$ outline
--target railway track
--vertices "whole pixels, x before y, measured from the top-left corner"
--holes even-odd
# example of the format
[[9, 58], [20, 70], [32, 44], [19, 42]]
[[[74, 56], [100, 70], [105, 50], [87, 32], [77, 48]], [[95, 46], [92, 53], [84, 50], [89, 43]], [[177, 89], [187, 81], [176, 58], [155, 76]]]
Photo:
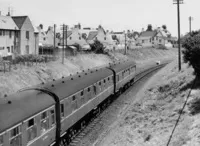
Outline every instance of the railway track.
[[[135, 78], [134, 83], [129, 86], [125, 86], [123, 90], [121, 90], [118, 94], [113, 97], [109, 97], [102, 103], [101, 104], [96, 110], [92, 112], [88, 115], [91, 119], [86, 122], [85, 125], [81, 126], [81, 128], [76, 130], [75, 131], [73, 135], [73, 136], [68, 136], [67, 134], [62, 136], [62, 140], [63, 139], [60, 145], [63, 146], [74, 146], [78, 145], [85, 136], [93, 130], [99, 130], [94, 128], [99, 122], [101, 119], [101, 114], [115, 99], [119, 97], [119, 95], [124, 94], [126, 95], [131, 89], [132, 91], [133, 85], [134, 84], [135, 84], [143, 78], [149, 74], [150, 74], [160, 69], [170, 62], [168, 60], [167, 62], [156, 66], [153, 66], [147, 69], [142, 69], [138, 72], [136, 74]], [[66, 137], [68, 140], [69, 138], [70, 137], [70, 141], [66, 141]], [[90, 114], [94, 112], [96, 113], [94, 114]], [[87, 119], [87, 116], [86, 117]]]

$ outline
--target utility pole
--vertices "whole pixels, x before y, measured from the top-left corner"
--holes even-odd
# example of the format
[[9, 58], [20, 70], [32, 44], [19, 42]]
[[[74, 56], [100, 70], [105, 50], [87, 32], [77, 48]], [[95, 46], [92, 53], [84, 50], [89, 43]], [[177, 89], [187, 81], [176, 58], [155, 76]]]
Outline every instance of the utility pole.
[[53, 44], [54, 46], [53, 55], [55, 58], [55, 54], [56, 44], [56, 24], [54, 24], [54, 40]]
[[127, 53], [126, 40], [126, 32], [124, 30], [125, 38], [125, 48], [124, 55], [128, 54]]
[[191, 22], [193, 19], [194, 18], [190, 16], [189, 19], [189, 31], [191, 35], [191, 29], [192, 31], [191, 26]]
[[178, 63], [179, 71], [181, 71], [181, 53], [180, 38], [180, 9], [179, 5], [182, 4], [183, 4], [183, 0], [173, 0], [174, 3], [172, 4], [177, 4], [177, 12], [178, 26]]
[[64, 64], [64, 53], [65, 41], [64, 43], [65, 39], [64, 31], [65, 27], [65, 24], [63, 24], [63, 29], [62, 27], [63, 31], [63, 43], [62, 56], [62, 64]]
[[66, 35], [66, 50], [67, 48], [67, 37], [68, 39], [67, 33], [68, 27], [69, 26], [65, 25]]

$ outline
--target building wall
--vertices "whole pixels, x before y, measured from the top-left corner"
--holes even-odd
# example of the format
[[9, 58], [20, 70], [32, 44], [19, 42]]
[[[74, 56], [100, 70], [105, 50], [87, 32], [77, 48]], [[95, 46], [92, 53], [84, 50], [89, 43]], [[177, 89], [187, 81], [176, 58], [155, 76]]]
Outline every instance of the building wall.
[[34, 33], [35, 43], [34, 42], [35, 48], [35, 55], [38, 55], [39, 53], [39, 33]]
[[[14, 46], [15, 34], [14, 30], [3, 30], [5, 34], [6, 35], [0, 35], [0, 53], [4, 56], [10, 55], [7, 53], [11, 53], [11, 55], [14, 51]], [[9, 33], [11, 32], [11, 38], [9, 34]], [[2, 31], [1, 29], [0, 31]]]
[[[30, 54], [35, 54], [35, 44], [34, 29], [31, 22], [29, 18], [27, 16], [27, 18], [24, 23], [20, 31], [20, 47], [21, 55]], [[26, 38], [26, 34], [27, 30], [29, 33], [29, 39]]]

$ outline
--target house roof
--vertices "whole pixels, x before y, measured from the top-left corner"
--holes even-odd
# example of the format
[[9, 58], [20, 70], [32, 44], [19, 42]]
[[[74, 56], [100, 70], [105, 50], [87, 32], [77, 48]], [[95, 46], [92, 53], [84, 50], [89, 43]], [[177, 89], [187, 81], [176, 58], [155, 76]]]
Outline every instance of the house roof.
[[11, 30], [16, 30], [14, 29], [19, 30], [18, 26], [17, 26], [11, 17], [7, 16], [0, 16], [0, 29]]
[[124, 32], [112, 32], [112, 34], [124, 34]]
[[133, 32], [133, 38], [134, 36], [134, 39], [137, 34], [139, 37], [139, 32]]
[[153, 37], [158, 33], [155, 31], [145, 31], [141, 33], [140, 36], [141, 37]]
[[98, 32], [99, 31], [90, 31], [88, 36], [87, 40], [92, 40], [97, 36]]
[[67, 31], [67, 39], [71, 34], [72, 36], [72, 31], [70, 30], [71, 31]]
[[14, 16], [12, 17], [14, 21], [18, 27], [20, 29], [21, 29], [25, 21], [28, 16]]

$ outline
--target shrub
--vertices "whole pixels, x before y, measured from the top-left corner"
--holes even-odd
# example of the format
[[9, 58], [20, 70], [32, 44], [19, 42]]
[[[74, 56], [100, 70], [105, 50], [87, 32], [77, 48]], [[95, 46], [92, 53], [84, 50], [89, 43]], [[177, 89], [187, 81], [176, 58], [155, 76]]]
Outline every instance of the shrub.
[[182, 52], [183, 52], [183, 56], [184, 62], [188, 63], [188, 64], [194, 68], [194, 71], [195, 75], [200, 76], [200, 56], [199, 58], [200, 54], [200, 35], [199, 31], [194, 31], [196, 32], [192, 32], [190, 36], [185, 39], [182, 45], [184, 49]]
[[104, 51], [105, 49], [104, 45], [99, 41], [97, 40], [95, 40], [93, 44], [90, 45], [91, 49], [91, 51], [92, 51], [98, 54], [102, 53], [103, 54], [106, 52]]

